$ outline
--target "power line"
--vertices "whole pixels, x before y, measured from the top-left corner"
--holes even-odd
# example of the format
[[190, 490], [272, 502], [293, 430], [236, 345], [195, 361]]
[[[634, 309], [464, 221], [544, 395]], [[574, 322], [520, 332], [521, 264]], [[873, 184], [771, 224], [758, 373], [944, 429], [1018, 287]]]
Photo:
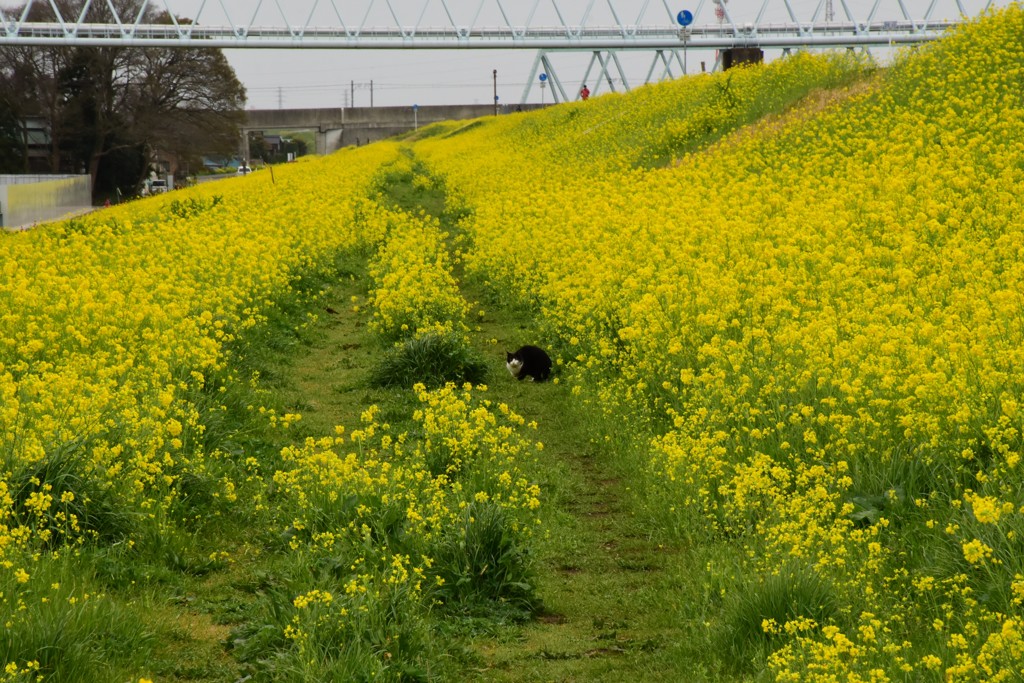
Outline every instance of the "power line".
[[[373, 90], [434, 89], [442, 88], [446, 89], [474, 89], [487, 86], [491, 83], [485, 79], [478, 82], [434, 84], [422, 82], [412, 83], [398, 83], [384, 84], [374, 81]], [[282, 86], [266, 86], [248, 87], [246, 92], [275, 93], [284, 92], [285, 94], [299, 92], [340, 90], [345, 92], [351, 88], [348, 84], [310, 84], [308, 85]], [[526, 85], [526, 81], [503, 81], [500, 85], [511, 87], [521, 87]], [[357, 89], [369, 89], [367, 88], [359, 88], [357, 83]]]

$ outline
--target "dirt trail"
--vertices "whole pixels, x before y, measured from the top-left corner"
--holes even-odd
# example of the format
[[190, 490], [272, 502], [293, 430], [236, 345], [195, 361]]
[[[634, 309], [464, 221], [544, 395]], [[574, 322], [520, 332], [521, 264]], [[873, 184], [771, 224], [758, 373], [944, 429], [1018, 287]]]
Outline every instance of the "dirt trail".
[[[538, 476], [545, 508], [545, 526], [536, 539], [536, 587], [543, 607], [534, 619], [519, 625], [499, 621], [480, 627], [484, 633], [471, 636], [468, 643], [477, 679], [491, 681], [626, 681], [702, 679], [693, 669], [694, 654], [692, 642], [706, 642], [703, 623], [687, 614], [693, 602], [685, 596], [694, 589], [691, 577], [701, 574], [692, 564], [700, 561], [678, 547], [658, 543], [634, 511], [636, 497], [630, 489], [630, 475], [611, 441], [596, 434], [595, 424], [576, 408], [567, 376], [545, 383], [517, 382], [504, 369], [504, 351], [529, 343], [542, 343], [532, 314], [498, 304], [487, 290], [467, 277], [458, 263], [453, 272], [473, 313], [472, 343], [489, 362], [489, 399], [507, 404], [529, 422], [537, 422], [536, 438], [544, 444]], [[392, 183], [387, 189], [394, 204], [414, 213], [421, 209], [438, 217], [446, 229], [453, 229], [444, 213], [444, 194], [426, 194], [407, 181]], [[315, 382], [305, 387], [309, 401], [350, 413], [355, 406], [338, 397], [315, 397]], [[301, 365], [317, 376], [325, 366], [321, 353], [314, 351]], [[327, 345], [352, 343], [336, 327]], [[339, 386], [339, 395], [354, 394]], [[368, 362], [364, 355], [355, 365]]]
[[[615, 461], [614, 445], [594, 435], [595, 427], [574, 406], [568, 383], [517, 382], [505, 373], [498, 356], [505, 350], [533, 341], [532, 322], [518, 313], [498, 307], [486, 307], [487, 315], [475, 336], [480, 349], [494, 356], [498, 369], [488, 385], [491, 397], [538, 424], [537, 438], [544, 443], [546, 480], [540, 483], [545, 494], [547, 534], [537, 545], [537, 585], [544, 608], [535, 620], [475, 639], [474, 648], [483, 662], [477, 672], [482, 681], [608, 681], [677, 680], [687, 665], [683, 643], [692, 624], [679, 624], [680, 573], [690, 561], [679, 547], [656, 542], [633, 510], [635, 502], [628, 475]], [[463, 293], [473, 302], [480, 293], [466, 286]]]

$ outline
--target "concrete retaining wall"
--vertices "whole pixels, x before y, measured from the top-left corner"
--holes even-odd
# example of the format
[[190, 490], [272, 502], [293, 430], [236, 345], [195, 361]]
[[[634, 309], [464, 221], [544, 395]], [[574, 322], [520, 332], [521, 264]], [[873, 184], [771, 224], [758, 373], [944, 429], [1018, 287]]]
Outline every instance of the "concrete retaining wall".
[[87, 210], [91, 207], [91, 184], [89, 175], [0, 175], [0, 228], [15, 229], [36, 223], [55, 220], [71, 214]]

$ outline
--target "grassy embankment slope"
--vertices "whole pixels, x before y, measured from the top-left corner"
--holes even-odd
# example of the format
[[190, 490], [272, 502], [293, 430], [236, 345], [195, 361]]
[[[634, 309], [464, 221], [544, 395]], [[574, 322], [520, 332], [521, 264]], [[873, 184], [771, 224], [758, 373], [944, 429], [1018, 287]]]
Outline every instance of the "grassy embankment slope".
[[797, 120], [766, 126], [681, 157], [667, 169], [646, 169], [670, 142], [682, 149], [733, 116], [758, 90], [742, 76], [698, 82], [715, 95], [713, 107], [689, 109], [685, 99], [672, 104], [689, 116], [649, 131], [642, 125], [661, 102], [654, 91], [551, 110], [523, 120], [444, 130], [415, 147], [428, 166], [454, 188], [472, 217], [464, 224], [475, 240], [466, 267], [514, 300], [532, 302], [550, 338], [571, 363], [581, 399], [648, 443], [633, 462], [657, 529], [669, 530], [708, 558], [704, 612], [740, 668], [791, 681], [831, 675], [855, 678], [1012, 678], [1020, 675], [1024, 574], [1021, 562], [1021, 307], [1022, 11], [1012, 6], [902, 60], [870, 87]]

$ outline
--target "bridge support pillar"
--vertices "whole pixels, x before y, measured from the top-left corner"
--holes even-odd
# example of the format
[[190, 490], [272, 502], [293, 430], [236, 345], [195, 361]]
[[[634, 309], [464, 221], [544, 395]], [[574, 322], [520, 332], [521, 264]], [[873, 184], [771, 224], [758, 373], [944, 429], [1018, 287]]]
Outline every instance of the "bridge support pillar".
[[325, 154], [329, 154], [334, 152], [341, 148], [342, 144], [344, 129], [331, 129], [322, 133], [325, 143]]

